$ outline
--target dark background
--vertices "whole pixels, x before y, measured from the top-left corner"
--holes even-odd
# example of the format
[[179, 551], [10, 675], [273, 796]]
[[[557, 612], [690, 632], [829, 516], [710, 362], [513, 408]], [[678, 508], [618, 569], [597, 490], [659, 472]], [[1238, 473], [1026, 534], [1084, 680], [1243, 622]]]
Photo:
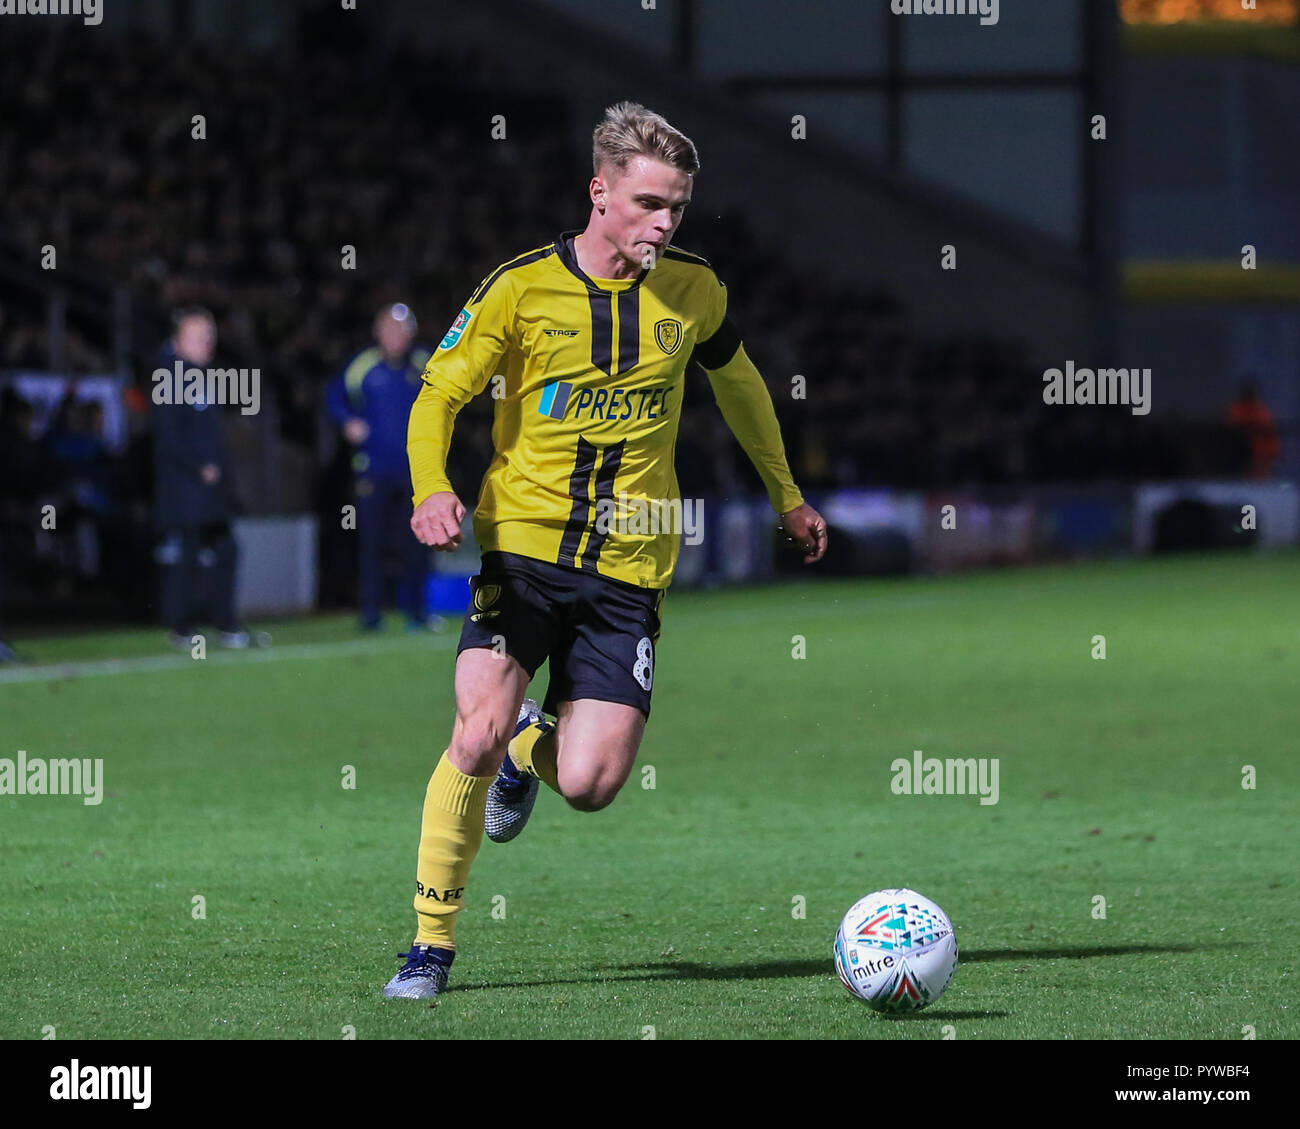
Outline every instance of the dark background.
[[[541, 0], [424, 4], [191, 0], [105, 0], [99, 26], [71, 17], [6, 17], [0, 24], [4, 109], [0, 133], [0, 534], [7, 618], [39, 622], [151, 616], [147, 380], [172, 307], [201, 302], [218, 315], [220, 364], [261, 368], [263, 411], [227, 420], [243, 512], [321, 514], [321, 604], [352, 602], [351, 548], [333, 520], [352, 487], [344, 450], [322, 409], [323, 386], [365, 343], [380, 304], [407, 301], [435, 344], [477, 282], [501, 262], [586, 222], [591, 130], [609, 103], [632, 98], [663, 114], [697, 143], [703, 166], [678, 244], [707, 256], [730, 288], [733, 315], [773, 395], [796, 480], [807, 492], [863, 487], [1007, 493], [1042, 485], [1122, 487], [1146, 481], [1295, 478], [1300, 410], [1299, 38], [1294, 3], [1187, 4], [1191, 14], [1235, 16], [1233, 23], [1158, 23], [1161, 4], [1003, 0], [995, 26], [969, 16], [894, 16], [887, 1], [685, 0]], [[724, 426], [700, 371], [692, 373], [677, 458], [683, 495], [728, 498], [760, 493], [758, 478]], [[1042, 372], [1072, 359], [1079, 366], [1151, 367], [1154, 410], [1146, 417], [1122, 407], [1067, 410], [1042, 404]], [[30, 373], [117, 376], [126, 384], [107, 412], [77, 405], [77, 393], [45, 412], [12, 379]], [[452, 480], [469, 503], [490, 454], [490, 400], [482, 397], [461, 415], [452, 449]], [[1227, 425], [1228, 404], [1252, 380], [1275, 418], [1281, 453], [1261, 466], [1247, 431]], [[79, 514], [93, 545], [55, 545], [39, 531], [40, 504]], [[1257, 248], [1259, 271], [1240, 270], [1244, 245]], [[342, 246], [356, 247], [357, 270], [340, 269]], [[192, 115], [205, 115], [207, 139], [191, 139]], [[956, 248], [958, 270], [938, 268], [946, 245]], [[43, 247], [57, 249], [57, 271], [41, 270]], [[807, 378], [807, 399], [790, 397], [794, 374]], [[1093, 137], [1093, 115], [1105, 115], [1105, 140]]]

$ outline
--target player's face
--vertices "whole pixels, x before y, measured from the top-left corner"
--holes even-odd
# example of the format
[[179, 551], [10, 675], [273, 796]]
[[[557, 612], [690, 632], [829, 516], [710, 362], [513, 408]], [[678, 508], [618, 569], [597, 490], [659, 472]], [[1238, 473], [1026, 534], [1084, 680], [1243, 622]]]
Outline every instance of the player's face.
[[606, 233], [624, 258], [643, 267], [659, 259], [670, 242], [681, 220], [692, 193], [693, 177], [653, 158], [638, 156], [632, 159], [623, 175], [595, 178], [602, 184], [605, 207], [604, 225]]

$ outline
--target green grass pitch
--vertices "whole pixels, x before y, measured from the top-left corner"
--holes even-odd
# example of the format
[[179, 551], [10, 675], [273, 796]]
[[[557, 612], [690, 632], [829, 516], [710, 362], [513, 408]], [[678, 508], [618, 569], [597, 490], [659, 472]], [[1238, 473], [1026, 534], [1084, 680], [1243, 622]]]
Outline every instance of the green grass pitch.
[[[901, 581], [803, 581], [758, 589], [668, 595], [651, 721], [633, 779], [609, 810], [581, 815], [544, 788], [527, 832], [504, 847], [484, 841], [468, 888], [451, 988], [435, 1006], [379, 997], [412, 936], [415, 851], [424, 786], [450, 731], [454, 636], [357, 638], [344, 618], [277, 624], [271, 653], [160, 658], [158, 631], [20, 641], [42, 662], [85, 662], [72, 677], [27, 671], [0, 686], [0, 756], [103, 758], [107, 795], [98, 807], [67, 796], [0, 796], [0, 1037], [38, 1039], [49, 1025], [59, 1038], [650, 1038], [1190, 1038], [1300, 1038], [1296, 1004], [1297, 834], [1300, 812], [1300, 556], [1291, 553], [1105, 564]], [[907, 884], [943, 905], [955, 923], [962, 956], [950, 991], [929, 1010], [898, 1020], [876, 1015], [845, 993], [832, 970], [831, 943], [840, 915], [865, 892]], [[919, 749], [928, 757], [999, 758], [999, 803], [958, 795], [894, 795], [890, 763]], [[1093, 659], [1093, 636], [1105, 635], [1106, 659]], [[345, 765], [355, 766], [355, 789], [341, 787]]]

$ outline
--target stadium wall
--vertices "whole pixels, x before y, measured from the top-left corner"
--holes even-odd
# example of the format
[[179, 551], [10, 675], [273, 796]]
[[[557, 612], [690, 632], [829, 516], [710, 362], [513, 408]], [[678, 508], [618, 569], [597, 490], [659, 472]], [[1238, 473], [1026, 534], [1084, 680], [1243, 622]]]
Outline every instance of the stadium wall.
[[[848, 151], [812, 116], [806, 141], [792, 141], [790, 115], [808, 110], [798, 97], [785, 107], [754, 107], [633, 49], [622, 40], [555, 13], [498, 0], [451, 0], [434, 11], [386, 2], [389, 34], [435, 47], [453, 27], [459, 40], [476, 42], [516, 61], [508, 92], [522, 96], [540, 89], [562, 90], [575, 107], [572, 143], [584, 150], [605, 106], [622, 99], [636, 99], [664, 114], [691, 134], [701, 151], [702, 170], [692, 206], [701, 211], [739, 210], [748, 216], [754, 229], [796, 263], [842, 280], [895, 293], [904, 301], [916, 332], [926, 336], [960, 333], [1017, 337], [1045, 357], [1092, 352], [1095, 322], [1082, 259], [1067, 245], [993, 212], [942, 194], [931, 186], [893, 182], [863, 156]], [[583, 184], [575, 184], [572, 199], [555, 200], [556, 228], [584, 222], [588, 208]], [[940, 270], [941, 248], [948, 243], [958, 248], [958, 270]], [[484, 92], [484, 128], [488, 129], [492, 91]], [[689, 219], [681, 243], [690, 248]]]

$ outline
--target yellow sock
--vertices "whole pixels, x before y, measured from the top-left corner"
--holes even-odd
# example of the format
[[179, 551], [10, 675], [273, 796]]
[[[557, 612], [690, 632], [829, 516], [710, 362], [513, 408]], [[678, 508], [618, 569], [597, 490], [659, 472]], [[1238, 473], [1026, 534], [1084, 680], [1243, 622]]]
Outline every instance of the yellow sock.
[[419, 919], [415, 943], [454, 950], [455, 917], [462, 905], [471, 865], [481, 845], [487, 792], [495, 776], [473, 777], [459, 771], [444, 752], [429, 781], [424, 802], [417, 868], [417, 892], [413, 902]]
[[538, 725], [529, 725], [517, 736], [512, 739], [508, 747], [508, 754], [520, 770], [535, 776], [553, 790], [559, 794], [556, 748], [554, 728], [544, 732]]

